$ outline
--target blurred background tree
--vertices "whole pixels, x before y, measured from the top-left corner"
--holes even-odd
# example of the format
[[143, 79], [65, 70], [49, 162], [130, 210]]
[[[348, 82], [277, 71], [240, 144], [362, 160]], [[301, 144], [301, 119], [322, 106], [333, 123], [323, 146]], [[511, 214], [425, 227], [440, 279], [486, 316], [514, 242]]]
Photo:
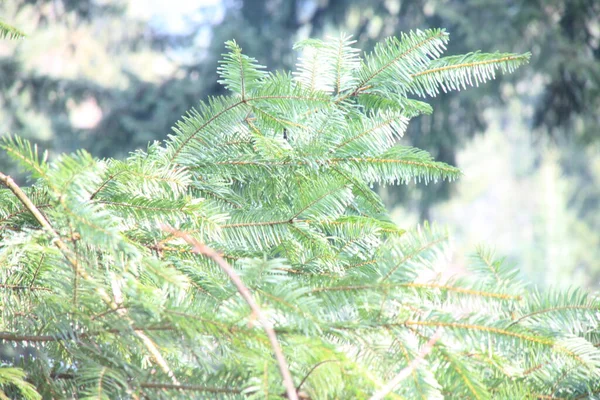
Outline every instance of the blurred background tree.
[[[205, 1], [77, 0], [18, 0], [0, 3], [2, 17], [30, 35], [25, 41], [0, 41], [0, 133], [13, 132], [35, 140], [54, 154], [84, 147], [97, 156], [121, 157], [152, 140], [165, 138], [175, 120], [200, 99], [220, 91], [214, 71], [225, 40], [235, 38], [245, 51], [270, 69], [288, 68], [296, 62], [290, 45], [303, 38], [351, 33], [358, 42], [356, 46], [367, 50], [383, 38], [413, 29], [444, 26], [453, 37], [447, 54], [462, 53], [474, 48], [489, 51], [533, 52], [531, 65], [517, 74], [491, 82], [478, 90], [441, 96], [432, 103], [436, 113], [413, 120], [406, 139], [441, 160], [462, 167], [466, 176], [459, 183], [380, 188], [399, 223], [409, 225], [428, 219], [448, 224], [457, 240], [457, 255], [477, 241], [493, 242], [532, 279], [547, 285], [581, 284], [597, 287], [600, 274], [600, 90], [600, 2], [593, 0], [216, 0]], [[474, 155], [489, 162], [489, 168], [471, 167]], [[450, 261], [460, 268], [462, 259], [454, 255]], [[6, 170], [8, 161], [0, 158], [0, 168]]]

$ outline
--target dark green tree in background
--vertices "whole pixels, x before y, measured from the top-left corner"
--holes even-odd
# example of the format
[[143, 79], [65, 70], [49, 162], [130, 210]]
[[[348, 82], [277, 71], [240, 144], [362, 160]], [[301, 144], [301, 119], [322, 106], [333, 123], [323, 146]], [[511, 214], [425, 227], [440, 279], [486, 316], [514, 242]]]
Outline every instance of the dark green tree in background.
[[[205, 90], [195, 71], [186, 71], [183, 67], [164, 56], [164, 50], [174, 41], [181, 47], [187, 40], [153, 33], [148, 23], [127, 12], [127, 2], [65, 1], [17, 1], [0, 4], [3, 15], [14, 15], [13, 19], [25, 29], [36, 33], [35, 48], [32, 43], [2, 43], [13, 53], [0, 59], [0, 103], [2, 107], [2, 132], [18, 132], [58, 152], [71, 151], [83, 147], [100, 156], [115, 156], [120, 157], [167, 132], [173, 123], [173, 115], [181, 114], [199, 99]], [[85, 121], [75, 121], [70, 117], [78, 112], [87, 117]], [[152, 72], [162, 66], [164, 71]]]

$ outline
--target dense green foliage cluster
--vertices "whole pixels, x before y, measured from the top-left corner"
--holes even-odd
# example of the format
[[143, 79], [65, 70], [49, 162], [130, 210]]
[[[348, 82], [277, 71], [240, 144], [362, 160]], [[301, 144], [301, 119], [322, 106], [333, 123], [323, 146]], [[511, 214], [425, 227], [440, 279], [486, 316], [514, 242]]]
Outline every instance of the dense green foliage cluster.
[[0, 174], [1, 181], [12, 190], [0, 191], [0, 294], [2, 357], [0, 384], [6, 396], [61, 398], [282, 398], [286, 392], [261, 322], [214, 259], [198, 256], [183, 238], [193, 238], [219, 251], [247, 286], [277, 335], [300, 398], [410, 398], [579, 398], [591, 396], [600, 389], [599, 313], [597, 299], [578, 291], [539, 293], [516, 280], [516, 271], [479, 248], [466, 275], [448, 280], [440, 265], [446, 233], [427, 226], [407, 233], [392, 223], [372, 185], [423, 182], [458, 178], [459, 169], [434, 160], [427, 152], [398, 144], [411, 117], [432, 112], [430, 105], [412, 98], [477, 85], [527, 62], [529, 55], [472, 53], [461, 56], [441, 57], [449, 37], [444, 30], [430, 29], [388, 39], [362, 58], [348, 37], [325, 41], [307, 40], [297, 46], [304, 51], [296, 73], [267, 73], [233, 41], [219, 69], [220, 81], [231, 95], [211, 98], [184, 116], [165, 143], [156, 142], [122, 160], [96, 159], [83, 150], [49, 162], [28, 142], [15, 137], [4, 140], [3, 149], [33, 176], [32, 186], [21, 191], [8, 176]]
[[[523, 196], [519, 201], [489, 194], [498, 185], [455, 185], [444, 180], [432, 185], [402, 185], [376, 189], [393, 214], [409, 223], [435, 219], [447, 223], [459, 247], [467, 248], [480, 237], [487, 237], [530, 278], [545, 286], [557, 281], [597, 288], [600, 277], [600, 217], [600, 177], [598, 119], [600, 84], [600, 2], [589, 0], [410, 0], [247, 0], [202, 2], [183, 9], [174, 4], [162, 12], [160, 3], [143, 5], [135, 0], [15, 0], [0, 2], [0, 16], [29, 34], [27, 41], [4, 41], [0, 46], [0, 136], [13, 131], [47, 149], [50, 157], [84, 148], [97, 157], [121, 158], [152, 140], [161, 140], [179, 116], [206, 96], [224, 94], [224, 88], [216, 82], [215, 71], [224, 41], [232, 38], [270, 70], [291, 69], [295, 63], [292, 43], [310, 36], [319, 38], [328, 33], [347, 32], [357, 39], [357, 47], [367, 48], [402, 31], [442, 26], [454, 35], [447, 52], [458, 55], [476, 49], [522, 52], [532, 50], [531, 67], [518, 74], [500, 78], [478, 89], [428, 99], [436, 112], [411, 121], [403, 142], [427, 151], [437, 160], [456, 166], [473, 150], [474, 140], [488, 140], [498, 121], [519, 140], [503, 134], [500, 146], [510, 146], [509, 153], [493, 150], [482, 156], [489, 161], [513, 154], [502, 176], [516, 188], [502, 190], [523, 192], [518, 186], [532, 188], [533, 196]], [[465, 205], [475, 197], [488, 202], [491, 196], [501, 204], [490, 205], [500, 221], [512, 220], [509, 209], [520, 209], [519, 229], [511, 230], [511, 226], [474, 217], [469, 224], [459, 223], [457, 210], [449, 211], [447, 200]], [[544, 180], [541, 166], [553, 161], [560, 167], [556, 179]], [[0, 158], [0, 169], [19, 179], [19, 173], [6, 158]], [[495, 226], [495, 233], [481, 231], [481, 226]], [[550, 209], [559, 197], [560, 208]], [[181, 24], [167, 23], [175, 16]], [[491, 176], [481, 182], [497, 180]]]

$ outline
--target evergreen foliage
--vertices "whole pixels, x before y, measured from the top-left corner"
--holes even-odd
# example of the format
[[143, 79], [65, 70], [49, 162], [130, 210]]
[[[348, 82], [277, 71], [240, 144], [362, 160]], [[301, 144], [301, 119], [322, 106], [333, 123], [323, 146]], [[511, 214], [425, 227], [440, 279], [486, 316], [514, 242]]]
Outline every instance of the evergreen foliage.
[[19, 39], [25, 37], [25, 34], [18, 29], [12, 26], [7, 24], [0, 20], [0, 39], [4, 38], [15, 39]]
[[[398, 144], [411, 117], [432, 111], [425, 103], [409, 98], [409, 94], [426, 95], [476, 85], [528, 62], [529, 54], [472, 54], [440, 58], [448, 39], [447, 32], [438, 29], [413, 32], [380, 44], [362, 59], [349, 38], [302, 42], [303, 55], [297, 73], [267, 73], [232, 40], [219, 70], [220, 81], [231, 94], [212, 98], [184, 116], [164, 143], [155, 142], [122, 161], [94, 158], [82, 150], [49, 163], [30, 142], [12, 136], [3, 142], [3, 150], [31, 174], [33, 184], [22, 191], [10, 177], [0, 173], [0, 179], [10, 190], [0, 191], [0, 286], [1, 338], [0, 398], [283, 398], [359, 398], [578, 398], [594, 396], [600, 389], [599, 313], [597, 299], [579, 291], [538, 293], [519, 281], [514, 270], [485, 249], [478, 249], [465, 277], [448, 279], [438, 271], [446, 234], [430, 225], [408, 233], [393, 224], [371, 185], [458, 179], [459, 169], [434, 160], [427, 152]], [[281, 378], [289, 370], [296, 388], [291, 394]], [[251, 294], [250, 301], [235, 279], [239, 276]], [[274, 360], [280, 344], [286, 361]]]

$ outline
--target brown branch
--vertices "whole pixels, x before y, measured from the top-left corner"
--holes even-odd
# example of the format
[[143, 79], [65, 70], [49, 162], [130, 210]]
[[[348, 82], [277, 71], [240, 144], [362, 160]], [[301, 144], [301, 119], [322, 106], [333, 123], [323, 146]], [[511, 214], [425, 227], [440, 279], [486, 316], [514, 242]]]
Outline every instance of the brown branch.
[[[117, 334], [123, 334], [129, 332], [128, 330], [120, 329], [108, 329], [102, 331], [84, 332], [79, 334], [74, 332], [72, 336], [56, 335], [21, 335], [13, 333], [0, 332], [0, 340], [15, 342], [56, 342], [70, 340], [76, 340], [88, 338], [108, 333]], [[147, 331], [168, 331], [175, 330], [175, 328], [168, 326], [162, 326], [158, 327], [148, 327], [146, 328], [136, 327], [131, 328], [135, 333]]]
[[[50, 223], [12, 178], [0, 172], [0, 182], [10, 189], [21, 202], [33, 215], [38, 222], [42, 226], [43, 230], [52, 236], [53, 242], [59, 249], [72, 267], [76, 275], [80, 276], [87, 281], [93, 281], [93, 279], [79, 263], [76, 257], [68, 246], [61, 238], [59, 234], [55, 231]], [[170, 368], [154, 342], [142, 331], [135, 331], [135, 333], [142, 342], [156, 363], [172, 380], [173, 384], [179, 384], [179, 382]], [[120, 307], [114, 302], [104, 288], [95, 289], [102, 299], [110, 308], [115, 309]], [[134, 322], [125, 314], [121, 314], [131, 323]]]
[[[139, 384], [139, 387], [146, 389], [171, 390], [186, 391], [193, 391], [215, 393], [232, 393], [237, 394], [242, 393], [242, 389], [228, 388], [223, 388], [208, 386], [197, 385], [181, 384], [176, 385], [174, 384], [155, 382], [144, 382]], [[73, 373], [54, 373], [50, 374], [51, 379], [70, 380], [75, 379], [77, 376]]]
[[414, 359], [393, 378], [371, 397], [370, 400], [383, 400], [387, 394], [391, 392], [405, 379], [411, 375], [413, 371], [417, 368], [419, 364], [423, 362], [425, 358], [432, 350], [435, 344], [440, 338], [442, 330], [439, 327], [434, 334], [421, 350], [415, 359]]
[[37, 278], [39, 271], [40, 271], [43, 264], [43, 262], [45, 258], [45, 253], [42, 253], [36, 269], [30, 283], [29, 287], [32, 288]]
[[302, 386], [314, 371], [319, 367], [327, 363], [337, 363], [341, 361], [339, 360], [324, 360], [314, 365], [308, 372], [296, 388], [297, 392], [299, 392]]
[[286, 224], [291, 223], [291, 222], [290, 218], [286, 220], [270, 221], [258, 222], [238, 223], [221, 225], [221, 228], [225, 229], [230, 228], [246, 227], [255, 226], [272, 226]]
[[22, 290], [37, 290], [53, 292], [53, 290], [49, 288], [38, 286], [26, 286], [18, 285], [0, 284], [0, 289]]
[[179, 384], [179, 385], [164, 383], [153, 383], [147, 382], [139, 384], [141, 388], [150, 389], [176, 390], [183, 391], [196, 391], [214, 393], [233, 393], [238, 394], [242, 392], [242, 389], [225, 388], [213, 387], [198, 385], [191, 385]]
[[288, 366], [274, 330], [270, 323], [254, 299], [251, 293], [231, 266], [225, 260], [220, 254], [215, 251], [184, 232], [179, 231], [163, 224], [162, 229], [181, 238], [193, 247], [195, 252], [203, 255], [211, 259], [226, 273], [241, 295], [247, 303], [267, 334], [281, 374], [283, 378], [283, 383], [289, 400], [298, 400], [298, 396]]
[[125, 170], [121, 170], [123, 171], [119, 171], [114, 174], [109, 175], [107, 179], [92, 193], [89, 199], [94, 201], [94, 199], [103, 188], [115, 178], [119, 175], [125, 172]]

